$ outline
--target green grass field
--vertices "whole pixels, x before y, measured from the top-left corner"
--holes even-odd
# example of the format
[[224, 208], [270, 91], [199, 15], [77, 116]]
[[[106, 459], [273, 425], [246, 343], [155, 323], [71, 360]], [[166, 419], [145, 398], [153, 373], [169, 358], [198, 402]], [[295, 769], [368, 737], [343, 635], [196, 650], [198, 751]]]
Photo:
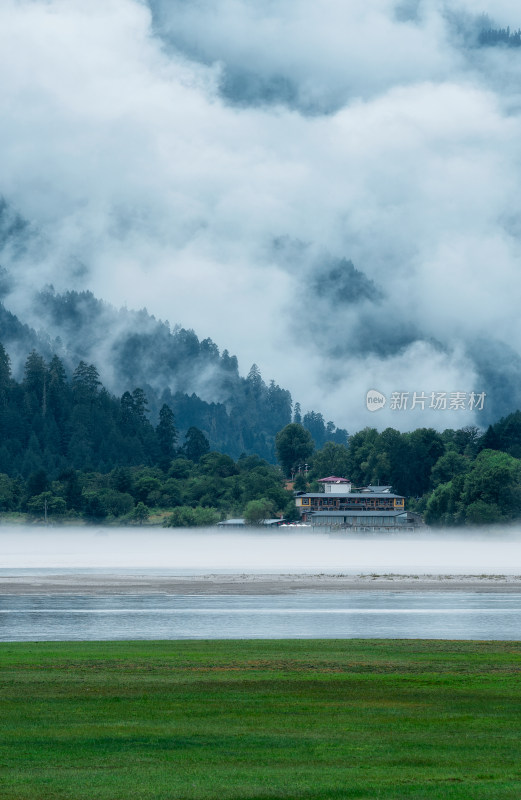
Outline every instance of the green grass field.
[[73, 800], [108, 800], [202, 798], [256, 800], [262, 798], [360, 798], [521, 799], [521, 642], [477, 642], [368, 640], [220, 641], [205, 642], [182, 641], [160, 642], [5, 643], [0, 645], [0, 796], [2, 800], [66, 798]]

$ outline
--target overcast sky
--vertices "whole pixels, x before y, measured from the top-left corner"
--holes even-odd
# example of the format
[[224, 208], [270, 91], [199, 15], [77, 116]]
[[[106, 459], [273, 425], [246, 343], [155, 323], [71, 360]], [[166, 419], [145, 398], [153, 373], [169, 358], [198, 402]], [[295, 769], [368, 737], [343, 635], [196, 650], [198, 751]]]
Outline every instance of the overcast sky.
[[441, 429], [481, 421], [480, 411], [394, 411], [389, 406], [373, 415], [365, 410], [366, 390], [417, 392], [486, 392], [490, 417], [504, 414], [518, 381], [521, 328], [519, 273], [521, 262], [521, 48], [477, 46], [480, 27], [521, 27], [521, 9], [515, 0], [496, 0], [489, 9], [470, 0], [260, 0], [2, 0], [0, 7], [0, 195], [32, 225], [35, 243], [15, 266], [22, 284], [12, 303], [20, 311], [33, 288], [51, 281], [57, 289], [86, 288], [119, 307], [141, 308], [209, 337], [238, 356], [242, 374], [256, 361], [265, 379], [274, 378], [308, 409], [313, 408], [351, 431], [368, 424], [406, 429], [429, 424]]

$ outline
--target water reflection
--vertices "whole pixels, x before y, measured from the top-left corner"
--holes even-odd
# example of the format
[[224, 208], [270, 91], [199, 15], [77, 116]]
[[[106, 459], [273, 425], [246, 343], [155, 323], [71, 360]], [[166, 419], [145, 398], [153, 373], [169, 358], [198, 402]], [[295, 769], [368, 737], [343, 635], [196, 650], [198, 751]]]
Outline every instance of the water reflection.
[[414, 638], [521, 640], [521, 594], [460, 592], [456, 594], [444, 592], [364, 592], [264, 596], [125, 595], [113, 596], [0, 596], [0, 641], [148, 639], [279, 638]]

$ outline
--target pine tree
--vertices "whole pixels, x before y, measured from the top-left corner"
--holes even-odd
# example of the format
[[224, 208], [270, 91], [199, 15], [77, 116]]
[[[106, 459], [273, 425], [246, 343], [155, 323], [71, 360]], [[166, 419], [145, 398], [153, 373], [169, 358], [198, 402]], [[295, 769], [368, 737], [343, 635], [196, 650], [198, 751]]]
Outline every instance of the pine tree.
[[10, 359], [2, 344], [0, 342], [0, 434], [3, 438], [4, 425], [6, 420], [6, 411], [8, 404], [8, 398], [11, 385], [11, 370]]
[[210, 448], [208, 440], [202, 431], [193, 425], [188, 430], [185, 437], [185, 443], [183, 449], [185, 454], [188, 459], [196, 463], [198, 463], [202, 456], [209, 452]]
[[254, 363], [251, 368], [246, 379], [247, 383], [253, 392], [255, 397], [259, 397], [262, 391], [262, 390], [266, 388], [264, 383], [258, 366]]
[[76, 397], [79, 402], [93, 401], [98, 393], [101, 382], [99, 378], [99, 374], [96, 368], [93, 364], [87, 365], [85, 361], [80, 361], [73, 374], [72, 381], [73, 390]]
[[67, 378], [65, 368], [60, 358], [56, 355], [54, 355], [48, 365], [49, 387], [55, 387], [62, 392], [65, 388], [67, 383]]
[[23, 384], [26, 394], [26, 400], [30, 409], [34, 413], [39, 410], [45, 416], [47, 404], [46, 400], [47, 384], [47, 372], [45, 362], [41, 355], [33, 350], [27, 358], [24, 369], [24, 377]]
[[55, 415], [57, 419], [63, 418], [66, 412], [69, 396], [66, 372], [63, 363], [57, 355], [54, 355], [49, 364], [48, 371], [47, 405]]
[[311, 411], [304, 415], [303, 422], [304, 427], [310, 432], [316, 447], [321, 448], [325, 442], [326, 438], [326, 428], [322, 414], [317, 412]]
[[0, 392], [6, 392], [9, 387], [11, 380], [11, 368], [10, 359], [2, 344], [0, 342]]
[[146, 396], [144, 392], [141, 388], [135, 388], [132, 394], [133, 408], [133, 412], [136, 417], [142, 422], [146, 421], [146, 416], [148, 412], [148, 401]]
[[178, 436], [175, 426], [174, 415], [168, 405], [164, 404], [159, 413], [159, 423], [156, 430], [160, 454], [159, 466], [165, 471], [169, 468], [170, 464], [174, 457], [175, 453], [175, 447]]

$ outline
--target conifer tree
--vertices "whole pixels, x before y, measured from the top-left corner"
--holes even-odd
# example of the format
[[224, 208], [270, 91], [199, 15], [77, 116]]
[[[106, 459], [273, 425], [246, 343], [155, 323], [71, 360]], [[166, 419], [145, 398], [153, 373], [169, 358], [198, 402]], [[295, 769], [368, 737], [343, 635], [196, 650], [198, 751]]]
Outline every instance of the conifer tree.
[[209, 452], [210, 448], [208, 440], [202, 431], [195, 426], [191, 426], [188, 430], [185, 437], [185, 443], [183, 449], [185, 454], [188, 459], [196, 463], [198, 463], [202, 456]]
[[98, 393], [101, 382], [99, 378], [99, 374], [96, 368], [93, 364], [88, 365], [83, 360], [80, 361], [73, 374], [72, 381], [73, 389], [79, 402], [92, 401]]
[[2, 344], [0, 342], [0, 392], [6, 392], [10, 384], [11, 378], [11, 365], [9, 356], [5, 350]]
[[159, 423], [156, 429], [160, 455], [159, 465], [165, 471], [169, 468], [170, 464], [174, 457], [175, 453], [175, 447], [178, 435], [175, 427], [174, 414], [168, 405], [164, 404], [159, 413]]
[[27, 403], [33, 413], [39, 410], [45, 416], [46, 410], [47, 372], [45, 362], [41, 355], [33, 350], [27, 358], [24, 369], [24, 376], [23, 385], [26, 393]]

